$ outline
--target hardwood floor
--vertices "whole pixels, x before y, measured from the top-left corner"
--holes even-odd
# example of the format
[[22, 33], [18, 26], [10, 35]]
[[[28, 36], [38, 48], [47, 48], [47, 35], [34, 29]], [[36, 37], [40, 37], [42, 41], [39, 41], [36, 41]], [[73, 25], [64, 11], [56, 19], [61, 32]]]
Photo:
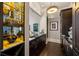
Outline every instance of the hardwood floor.
[[48, 43], [42, 52], [41, 52], [40, 56], [64, 56], [64, 52], [63, 54], [62, 49], [60, 45], [61, 44], [56, 43], [52, 42], [54, 43], [51, 42], [48, 42]]

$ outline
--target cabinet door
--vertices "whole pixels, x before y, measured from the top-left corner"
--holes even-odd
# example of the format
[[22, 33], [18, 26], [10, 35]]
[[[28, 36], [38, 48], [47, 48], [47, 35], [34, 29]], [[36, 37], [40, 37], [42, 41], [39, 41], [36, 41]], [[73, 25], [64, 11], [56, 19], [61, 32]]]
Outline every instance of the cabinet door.
[[79, 3], [75, 3], [73, 9], [73, 37], [74, 41], [73, 39], [74, 46], [74, 50], [75, 48], [78, 52], [79, 50]]

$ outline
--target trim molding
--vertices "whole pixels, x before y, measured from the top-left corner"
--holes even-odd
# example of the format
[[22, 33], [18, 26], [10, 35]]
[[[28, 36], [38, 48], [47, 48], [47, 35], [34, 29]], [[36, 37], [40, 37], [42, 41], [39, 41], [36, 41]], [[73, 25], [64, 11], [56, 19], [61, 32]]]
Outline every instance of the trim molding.
[[61, 43], [60, 39], [49, 39], [48, 37], [47, 42], [52, 42]]
[[32, 7], [28, 7], [31, 9], [33, 10], [31, 11], [33, 11], [38, 15], [41, 17], [41, 15], [35, 11]]

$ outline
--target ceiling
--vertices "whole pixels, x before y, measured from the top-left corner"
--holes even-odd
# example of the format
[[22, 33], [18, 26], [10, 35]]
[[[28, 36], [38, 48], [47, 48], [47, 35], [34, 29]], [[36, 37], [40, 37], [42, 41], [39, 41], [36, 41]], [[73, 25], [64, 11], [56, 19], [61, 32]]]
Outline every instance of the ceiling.
[[53, 5], [58, 7], [59, 9], [71, 6], [72, 2], [39, 2], [38, 5], [39, 3], [40, 7], [44, 9], [44, 8], [48, 8], [49, 6], [53, 6]]
[[57, 12], [61, 12], [59, 11], [62, 9], [70, 8], [71, 7], [73, 2], [32, 2], [30, 3], [31, 7], [32, 7], [36, 10], [34, 11], [38, 11], [36, 12], [40, 11], [39, 14], [40, 12], [42, 16], [46, 11], [48, 7], [49, 8], [51, 6], [57, 6], [58, 10]]
[[[41, 14], [44, 14], [44, 11], [51, 6], [57, 6], [58, 10], [59, 13], [60, 11], [60, 10], [72, 7], [72, 2], [38, 2], [39, 6], [40, 4], [41, 10]], [[47, 14], [50, 15], [52, 14]], [[56, 14], [56, 13], [55, 12], [55, 14]]]

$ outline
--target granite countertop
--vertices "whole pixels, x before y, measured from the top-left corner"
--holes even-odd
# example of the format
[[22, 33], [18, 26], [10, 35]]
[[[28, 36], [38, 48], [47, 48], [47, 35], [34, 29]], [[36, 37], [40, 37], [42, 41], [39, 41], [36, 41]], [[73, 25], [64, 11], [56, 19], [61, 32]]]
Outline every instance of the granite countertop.
[[29, 38], [29, 41], [36, 39], [35, 38], [34, 36], [33, 38]]
[[43, 35], [45, 34], [40, 34], [36, 37], [29, 38], [29, 41], [34, 40], [34, 39]]

